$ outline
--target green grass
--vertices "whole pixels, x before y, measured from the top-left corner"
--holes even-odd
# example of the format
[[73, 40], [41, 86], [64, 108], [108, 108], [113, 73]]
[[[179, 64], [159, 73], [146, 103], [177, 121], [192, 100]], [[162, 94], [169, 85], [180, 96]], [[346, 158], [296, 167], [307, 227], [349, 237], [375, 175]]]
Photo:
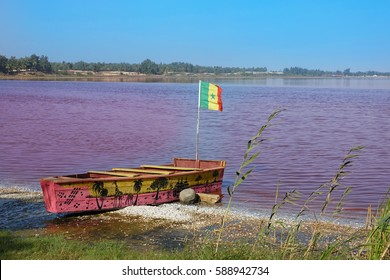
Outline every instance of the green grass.
[[13, 232], [4, 230], [0, 231], [0, 257], [3, 261], [8, 259], [21, 260], [122, 260], [126, 259], [141, 260], [209, 260], [213, 259], [230, 260], [264, 259], [287, 260], [303, 259], [316, 260], [336, 259], [349, 260], [390, 259], [390, 228], [389, 224], [390, 198], [387, 198], [375, 215], [370, 213], [367, 227], [355, 228], [343, 227], [327, 222], [312, 221], [308, 222], [297, 221], [288, 223], [273, 217], [271, 221], [267, 220], [260, 220], [247, 229], [241, 237], [233, 239], [229, 236], [229, 232], [235, 232], [234, 228], [229, 228], [234, 224], [226, 224], [225, 234], [219, 242], [219, 248], [216, 254], [215, 249], [219, 231], [211, 231], [204, 236], [195, 234], [185, 242], [183, 247], [167, 250], [154, 247], [135, 247], [123, 241], [117, 240], [71, 239], [63, 234], [36, 235], [30, 231]]
[[[195, 259], [201, 260], [216, 259], [248, 259], [248, 251], [251, 247], [248, 243], [241, 242], [221, 247], [218, 256], [214, 254], [215, 247], [212, 242], [206, 241], [196, 245], [190, 241], [184, 249], [168, 251], [160, 250], [146, 251], [148, 250], [135, 250], [128, 247], [124, 242], [116, 241], [103, 241], [95, 242], [68, 240], [63, 235], [33, 236], [24, 237], [7, 231], [0, 231], [0, 256], [2, 260], [83, 260], [115, 260], [126, 259], [139, 260], [143, 259], [148, 260], [165, 260], [180, 259], [184, 260]], [[256, 254], [257, 258], [265, 259], [270, 257], [269, 253], [263, 250]]]
[[[326, 259], [359, 260], [372, 259], [369, 253], [359, 253], [356, 248], [369, 245], [364, 242], [357, 245], [357, 240], [364, 240], [361, 232], [354, 232], [349, 235], [345, 235], [334, 241], [326, 242], [319, 240], [326, 235], [316, 233], [311, 241], [306, 244], [296, 241], [294, 243], [285, 241], [281, 236], [285, 237], [289, 234], [288, 230], [284, 232], [280, 231], [280, 236], [275, 238], [271, 236], [263, 235], [255, 244], [253, 238], [244, 238], [231, 242], [224, 240], [220, 242], [218, 253], [215, 253], [215, 239], [209, 238], [202, 240], [189, 240], [183, 249], [167, 250], [157, 249], [149, 250], [135, 249], [120, 241], [103, 241], [95, 242], [75, 240], [69, 240], [63, 235], [33, 236], [22, 236], [18, 234], [6, 231], [0, 231], [0, 256], [2, 260], [124, 260], [128, 259], [135, 260], [245, 260], [253, 259], [278, 260]], [[390, 259], [387, 254], [381, 259]], [[373, 259], [380, 259], [375, 256]]]
[[368, 220], [367, 224], [368, 230], [366, 239], [365, 243], [361, 247], [359, 253], [362, 254], [364, 253], [368, 259], [390, 259], [390, 189], [389, 191], [378, 208], [375, 215], [369, 210], [368, 216]]
[[164, 251], [137, 251], [127, 246], [125, 242], [117, 241], [101, 241], [97, 242], [73, 240], [67, 239], [64, 235], [30, 236], [23, 236], [17, 233], [13, 233], [8, 231], [0, 231], [0, 256], [3, 260], [7, 259], [40, 260], [109, 260], [132, 259], [169, 259], [173, 256], [172, 252]]

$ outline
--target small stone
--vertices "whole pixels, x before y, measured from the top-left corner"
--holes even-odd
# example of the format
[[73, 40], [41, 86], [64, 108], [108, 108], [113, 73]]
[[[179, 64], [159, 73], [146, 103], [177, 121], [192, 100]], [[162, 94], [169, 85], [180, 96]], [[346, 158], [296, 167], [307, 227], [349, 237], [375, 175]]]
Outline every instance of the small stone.
[[185, 189], [180, 192], [179, 197], [180, 202], [184, 204], [193, 204], [199, 201], [199, 197], [195, 192], [193, 189], [189, 188], [187, 189]]
[[208, 204], [213, 205], [220, 201], [221, 200], [221, 196], [217, 194], [213, 194], [199, 193], [200, 201]]

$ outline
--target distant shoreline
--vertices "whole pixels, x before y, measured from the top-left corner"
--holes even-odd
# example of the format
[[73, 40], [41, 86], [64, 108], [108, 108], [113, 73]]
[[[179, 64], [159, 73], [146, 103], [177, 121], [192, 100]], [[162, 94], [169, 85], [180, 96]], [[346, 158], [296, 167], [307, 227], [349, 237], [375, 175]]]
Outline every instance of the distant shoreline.
[[132, 73], [131, 75], [111, 72], [100, 73], [96, 73], [88, 71], [81, 71], [74, 74], [48, 74], [36, 72], [30, 73], [20, 73], [12, 75], [6, 74], [0, 74], [0, 80], [15, 80], [38, 81], [84, 81], [107, 82], [183, 82], [187, 83], [196, 82], [201, 79], [210, 80], [253, 80], [276, 79], [390, 79], [389, 77], [385, 76], [297, 76], [274, 74], [268, 74], [248, 76], [242, 75], [219, 75], [204, 73], [206, 74], [197, 74], [181, 73], [170, 75], [136, 74]]

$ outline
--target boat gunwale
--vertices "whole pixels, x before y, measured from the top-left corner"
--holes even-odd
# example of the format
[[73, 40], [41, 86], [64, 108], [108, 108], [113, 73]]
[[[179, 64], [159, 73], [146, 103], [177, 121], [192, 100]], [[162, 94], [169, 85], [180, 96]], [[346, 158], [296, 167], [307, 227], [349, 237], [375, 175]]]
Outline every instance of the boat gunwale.
[[[131, 177], [124, 177], [114, 176], [87, 178], [76, 178], [73, 176], [78, 176], [82, 177], [88, 176], [89, 172], [77, 174], [56, 176], [54, 177], [46, 177], [41, 179], [41, 181], [54, 182], [52, 183], [59, 184], [84, 183], [93, 182], [119, 181], [133, 181], [139, 179], [153, 179], [163, 177], [171, 178], [172, 177], [176, 177], [180, 176], [187, 175], [199, 174], [215, 170], [224, 170], [226, 166], [219, 166], [215, 167], [192, 171], [183, 171], [177, 172], [170, 174], [139, 174], [139, 176]], [[70, 177], [68, 178], [64, 178], [62, 177]]]
[[[133, 174], [137, 174], [133, 177], [112, 176], [100, 174], [106, 177], [88, 177], [92, 172], [89, 171], [82, 173], [65, 175], [51, 176], [40, 179], [40, 182], [51, 182], [57, 184], [63, 184], [84, 183], [95, 182], [118, 181], [133, 181], [139, 179], [154, 179], [164, 177], [174, 177], [186, 175], [199, 174], [214, 170], [224, 170], [226, 166], [226, 160], [197, 160], [186, 158], [173, 158], [173, 163], [165, 164], [160, 166], [159, 171], [162, 171], [164, 166], [168, 167], [167, 171], [171, 174], [152, 174], [132, 172]], [[175, 167], [175, 163], [181, 161], [194, 161], [195, 164], [199, 164], [202, 162], [212, 162], [218, 164], [217, 166], [206, 168], [198, 168], [194, 167], [194, 170], [176, 170], [173, 172], [172, 167]], [[133, 169], [143, 169], [147, 170], [149, 167], [143, 168], [142, 165], [140, 167], [136, 167]], [[112, 170], [101, 171], [111, 173], [114, 171]], [[78, 175], [82, 178], [77, 178]]]

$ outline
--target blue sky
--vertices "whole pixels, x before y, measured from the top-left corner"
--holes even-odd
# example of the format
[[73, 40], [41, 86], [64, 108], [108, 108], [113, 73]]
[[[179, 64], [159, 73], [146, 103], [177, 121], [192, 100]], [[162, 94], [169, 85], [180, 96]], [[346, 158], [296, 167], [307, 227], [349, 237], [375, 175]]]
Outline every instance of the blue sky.
[[91, 0], [0, 0], [0, 54], [7, 56], [25, 57], [32, 54], [47, 55], [50, 61], [124, 62], [138, 63], [148, 58], [158, 63], [187, 62], [198, 65], [214, 66], [266, 67], [270, 70], [283, 70], [283, 68], [296, 66], [310, 69], [337, 70], [365, 71], [369, 70], [390, 71], [390, 1], [368, 0], [256, 0], [219, 1], [207, 0], [182, 1], [166, 0], [111, 0], [105, 1]]

